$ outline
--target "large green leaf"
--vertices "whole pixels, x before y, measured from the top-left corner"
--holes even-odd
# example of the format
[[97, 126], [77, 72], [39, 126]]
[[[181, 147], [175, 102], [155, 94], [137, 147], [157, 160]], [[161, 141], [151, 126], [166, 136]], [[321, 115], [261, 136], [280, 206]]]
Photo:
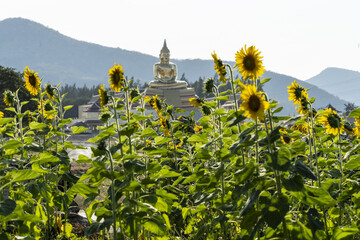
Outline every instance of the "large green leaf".
[[37, 178], [41, 175], [39, 172], [30, 169], [26, 169], [24, 170], [15, 170], [7, 173], [7, 176], [10, 176], [12, 180], [12, 182], [19, 182], [31, 180]]
[[359, 117], [360, 115], [360, 108], [353, 110], [349, 115], [348, 117]]
[[149, 137], [154, 137], [158, 136], [158, 133], [154, 130], [150, 128], [146, 128], [142, 131], [141, 136], [142, 138]]
[[0, 215], [7, 216], [9, 215], [15, 210], [16, 206], [16, 202], [14, 200], [8, 199], [3, 200], [5, 201], [0, 202]]
[[154, 219], [150, 218], [149, 217], [143, 225], [143, 226], [146, 230], [152, 233], [160, 236], [164, 236], [166, 232], [166, 225]]
[[344, 170], [359, 170], [360, 168], [360, 155], [359, 155], [355, 157], [350, 159], [350, 160], [346, 162], [344, 166]]
[[14, 139], [12, 139], [8, 140], [3, 146], [3, 149], [16, 149], [22, 146], [23, 146], [22, 142]]
[[42, 129], [46, 127], [47, 125], [44, 123], [32, 122], [31, 121], [29, 125], [31, 130], [32, 128], [33, 130], [38, 129]]
[[359, 229], [355, 227], [343, 227], [337, 226], [334, 231], [332, 240], [333, 239], [336, 240], [349, 239], [348, 237], [352, 236], [359, 233]]
[[79, 134], [88, 130], [88, 128], [82, 126], [76, 127], [78, 126], [74, 126], [72, 127], [71, 127], [73, 134]]
[[242, 183], [250, 177], [252, 176], [256, 168], [255, 164], [253, 162], [249, 162], [251, 163], [246, 164], [244, 168], [235, 172], [234, 178], [235, 178], [237, 183], [240, 184]]
[[304, 177], [314, 180], [317, 180], [317, 178], [314, 173], [310, 170], [310, 168], [306, 166], [306, 164], [299, 160], [297, 161], [296, 162], [294, 168], [295, 172], [296, 172], [303, 176]]
[[158, 137], [155, 137], [154, 142], [155, 140], [155, 145], [159, 145], [164, 144], [172, 140], [171, 138], [164, 137], [160, 136], [156, 136]]

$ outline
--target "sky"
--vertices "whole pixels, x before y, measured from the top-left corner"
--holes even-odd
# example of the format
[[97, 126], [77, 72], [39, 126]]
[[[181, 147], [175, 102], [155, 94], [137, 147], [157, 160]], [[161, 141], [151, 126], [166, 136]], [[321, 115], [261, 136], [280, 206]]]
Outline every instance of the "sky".
[[318, 74], [327, 67], [338, 67], [360, 72], [360, 0], [352, 0], [225, 0], [106, 0], [102, 1], [94, 0], [5, 0], [1, 2], [0, 15], [0, 20], [15, 17], [26, 18], [42, 24], [72, 38], [105, 46], [125, 49], [158, 56], [165, 38], [171, 53], [171, 58], [180, 59], [212, 59], [211, 54], [214, 50], [223, 61], [235, 61], [235, 53], [245, 46], [253, 45], [262, 52], [265, 69], [305, 80]]

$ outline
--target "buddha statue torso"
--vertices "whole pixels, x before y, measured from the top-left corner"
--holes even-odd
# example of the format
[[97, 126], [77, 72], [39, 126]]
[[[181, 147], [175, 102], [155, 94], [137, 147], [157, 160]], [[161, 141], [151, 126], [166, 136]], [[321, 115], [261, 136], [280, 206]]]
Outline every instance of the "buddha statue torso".
[[149, 84], [150, 88], [152, 86], [161, 86], [169, 84], [171, 85], [182, 86], [187, 86], [187, 83], [183, 81], [177, 81], [177, 68], [176, 64], [169, 62], [170, 52], [166, 45], [166, 41], [164, 41], [164, 44], [162, 50], [161, 48], [160, 57], [160, 62], [154, 64], [153, 71], [155, 81], [151, 81]]

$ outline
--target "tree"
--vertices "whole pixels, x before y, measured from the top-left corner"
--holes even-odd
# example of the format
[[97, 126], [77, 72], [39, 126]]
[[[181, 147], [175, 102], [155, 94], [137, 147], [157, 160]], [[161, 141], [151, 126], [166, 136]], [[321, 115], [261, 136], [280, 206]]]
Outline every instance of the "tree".
[[15, 93], [19, 88], [19, 93], [18, 91], [20, 101], [29, 101], [29, 103], [23, 106], [22, 110], [24, 112], [28, 110], [33, 111], [37, 109], [37, 104], [35, 101], [31, 101], [32, 96], [24, 86], [25, 82], [23, 79], [23, 74], [19, 72], [16, 72], [15, 69], [0, 66], [0, 111], [2, 111], [3, 112], [5, 117], [13, 117], [15, 113], [5, 110], [8, 106], [6, 106], [3, 100], [4, 98], [4, 94], [5, 90], [9, 90]]
[[347, 116], [354, 110], [358, 108], [354, 103], [348, 103], [344, 104], [345, 106], [345, 116]]

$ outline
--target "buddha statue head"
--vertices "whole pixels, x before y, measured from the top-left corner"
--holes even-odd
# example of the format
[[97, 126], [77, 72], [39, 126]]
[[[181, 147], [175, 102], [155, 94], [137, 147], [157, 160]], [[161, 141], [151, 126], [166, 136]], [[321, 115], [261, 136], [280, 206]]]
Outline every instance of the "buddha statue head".
[[166, 44], [166, 40], [164, 40], [164, 44], [160, 52], [160, 62], [155, 64], [153, 69], [154, 71], [154, 78], [158, 81], [162, 82], [163, 83], [171, 83], [176, 82], [177, 74], [177, 68], [176, 64], [172, 63], [169, 61], [170, 53], [169, 49], [168, 49]]

